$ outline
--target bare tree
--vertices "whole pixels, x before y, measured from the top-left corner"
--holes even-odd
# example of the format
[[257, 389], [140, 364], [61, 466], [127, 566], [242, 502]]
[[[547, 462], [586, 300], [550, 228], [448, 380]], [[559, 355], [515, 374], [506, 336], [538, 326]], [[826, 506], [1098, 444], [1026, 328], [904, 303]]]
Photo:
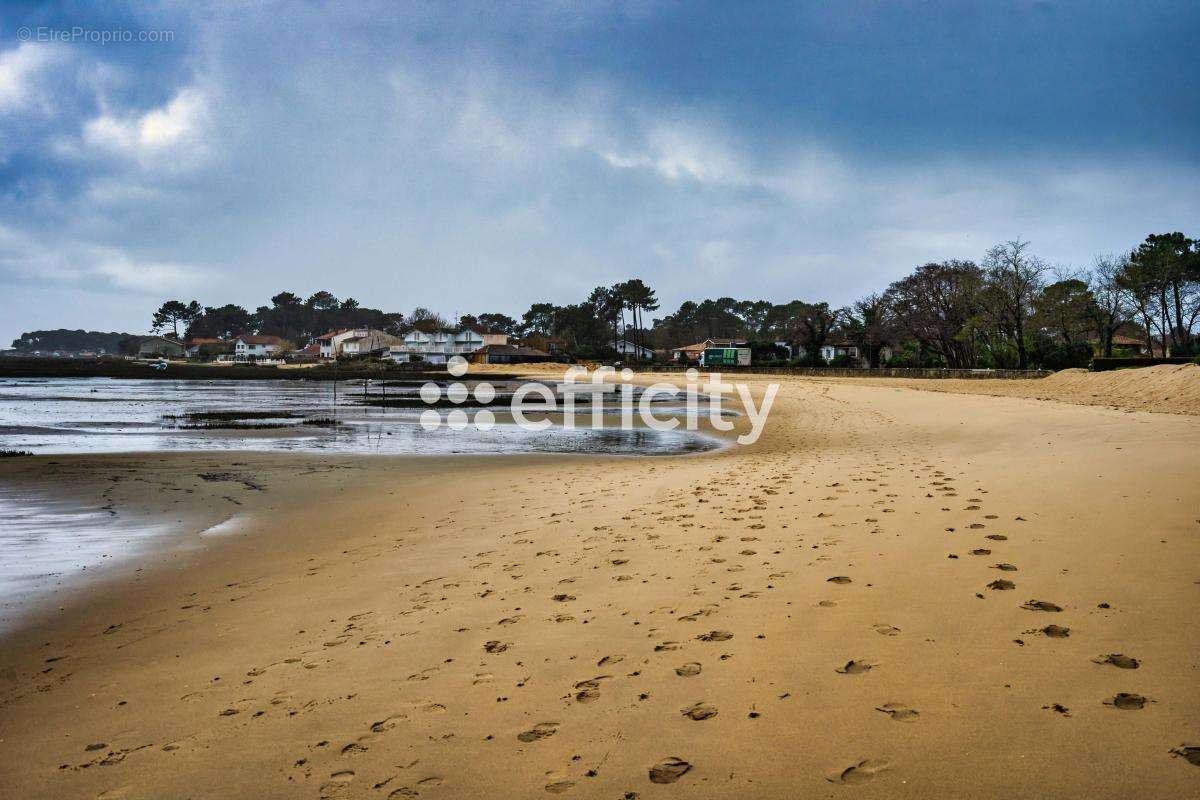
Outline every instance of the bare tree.
[[874, 293], [856, 302], [845, 314], [845, 326], [848, 334], [855, 342], [865, 356], [869, 368], [878, 367], [881, 349], [892, 339], [892, 315], [890, 305], [885, 296]]
[[1119, 278], [1126, 262], [1126, 257], [1107, 254], [1095, 258], [1088, 280], [1095, 302], [1093, 309], [1095, 331], [1105, 357], [1111, 357], [1113, 350], [1113, 340], [1116, 333], [1130, 318], [1131, 310], [1127, 293], [1121, 285]]
[[950, 368], [973, 368], [978, 364], [978, 341], [973, 322], [980, 312], [983, 275], [978, 266], [968, 261], [951, 260], [940, 263], [925, 264], [910, 275], [893, 283], [885, 294], [899, 329], [906, 335], [917, 341], [922, 350], [941, 357]]
[[1168, 323], [1164, 314], [1160, 316], [1159, 311], [1160, 298], [1163, 297], [1163, 283], [1159, 274], [1151, 264], [1129, 258], [1124, 258], [1117, 276], [1117, 282], [1134, 309], [1145, 330], [1146, 344], [1149, 354], [1153, 357], [1156, 348], [1155, 333], [1157, 329], [1162, 346], [1162, 354], [1166, 356], [1170, 341], [1167, 332]]
[[425, 307], [416, 307], [408, 318], [409, 327], [425, 332], [433, 332], [447, 327], [447, 321], [439, 314]]
[[1043, 286], [1047, 265], [1040, 259], [1027, 252], [1029, 243], [1015, 239], [995, 246], [988, 250], [983, 262], [988, 288], [986, 303], [999, 326], [1014, 342], [1018, 352], [1018, 369], [1026, 369], [1029, 363], [1026, 333], [1034, 302]]
[[821, 362], [820, 353], [842, 316], [841, 310], [831, 309], [828, 303], [803, 303], [799, 305], [795, 319], [797, 338], [804, 350], [806, 359], [811, 366], [819, 366]]

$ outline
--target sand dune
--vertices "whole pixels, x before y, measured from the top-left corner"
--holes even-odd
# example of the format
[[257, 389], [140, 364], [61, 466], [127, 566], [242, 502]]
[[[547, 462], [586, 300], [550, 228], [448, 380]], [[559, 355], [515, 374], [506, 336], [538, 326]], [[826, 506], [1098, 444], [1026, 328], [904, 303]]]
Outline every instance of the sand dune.
[[1171, 413], [1200, 414], [1200, 365], [1187, 364], [1183, 365], [1162, 365], [1143, 368], [1094, 373], [1080, 369], [1065, 370], [1048, 377], [1043, 383], [1053, 388], [1052, 397], [1059, 396], [1078, 400], [1090, 404], [1094, 400], [1123, 407]]
[[1166, 365], [1095, 373], [1082, 369], [1063, 370], [1041, 379], [1020, 380], [960, 379], [936, 380], [901, 379], [821, 379], [831, 381], [867, 385], [901, 387], [931, 391], [1026, 398], [1151, 412], [1195, 415], [1200, 414], [1200, 366], [1192, 364]]
[[[853, 383], [790, 379], [760, 443], [711, 455], [647, 459], [567, 457], [380, 459], [237, 455], [226, 482], [202, 481], [215, 456], [22, 459], [0, 465], [4, 479], [70, 487], [82, 495], [104, 490], [122, 515], [172, 508], [183, 526], [219, 505], [243, 521], [237, 533], [200, 546], [164, 548], [56, 601], [0, 649], [0, 786], [13, 797], [604, 798], [1187, 797], [1200, 785], [1197, 603], [1200, 596], [1200, 429], [1190, 417]], [[1057, 379], [1065, 396], [1087, 394], [1068, 374]]]

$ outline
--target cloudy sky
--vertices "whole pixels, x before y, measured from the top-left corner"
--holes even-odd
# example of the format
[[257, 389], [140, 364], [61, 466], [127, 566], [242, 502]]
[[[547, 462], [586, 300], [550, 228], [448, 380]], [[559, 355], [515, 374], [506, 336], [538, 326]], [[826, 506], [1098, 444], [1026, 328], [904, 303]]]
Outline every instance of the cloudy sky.
[[[257, 306], [282, 288], [305, 296], [320, 288], [392, 311], [427, 305], [447, 315], [497, 310], [518, 316], [533, 301], [575, 302], [597, 285], [638, 275], [658, 290], [665, 310], [703, 296], [849, 302], [929, 260], [977, 258], [996, 241], [1021, 236], [1049, 261], [1080, 268], [1097, 254], [1128, 249], [1151, 231], [1200, 232], [1200, 6], [1193, 2], [601, 3], [541, 3], [144, 4], [6, 3], [0, 8], [0, 346], [27, 329], [64, 327], [143, 332], [163, 298]], [[95, 41], [114, 32], [132, 42]]]

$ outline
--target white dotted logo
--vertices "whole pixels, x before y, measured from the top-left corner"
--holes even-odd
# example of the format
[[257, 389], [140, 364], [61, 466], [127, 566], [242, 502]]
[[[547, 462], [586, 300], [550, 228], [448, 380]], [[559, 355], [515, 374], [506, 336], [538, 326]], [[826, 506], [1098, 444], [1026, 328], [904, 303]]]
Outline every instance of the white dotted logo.
[[[452, 430], [460, 431], [472, 424], [479, 430], [488, 430], [495, 426], [495, 417], [491, 410], [484, 408], [474, 413], [473, 417], [461, 408], [453, 408], [444, 417], [438, 410], [431, 408], [424, 410], [420, 416], [420, 425], [427, 431], [437, 430], [444, 424]], [[461, 405], [469, 400], [472, 394], [464, 382], [456, 381], [446, 386], [444, 398], [454, 405]], [[438, 405], [442, 401], [443, 391], [440, 385], [431, 381], [422, 386], [419, 393], [422, 401], [429, 405]], [[486, 382], [480, 382], [474, 387], [473, 394], [475, 402], [486, 406], [494, 401], [496, 394], [494, 386]], [[462, 378], [470, 370], [466, 358], [457, 355], [450, 358], [447, 365], [447, 370], [453, 378]]]

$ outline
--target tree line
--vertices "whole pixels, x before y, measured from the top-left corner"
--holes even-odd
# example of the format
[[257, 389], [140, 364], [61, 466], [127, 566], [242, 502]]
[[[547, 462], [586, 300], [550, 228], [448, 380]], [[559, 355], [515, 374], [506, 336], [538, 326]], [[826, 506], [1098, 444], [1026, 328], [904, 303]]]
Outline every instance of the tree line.
[[[1119, 336], [1133, 336], [1152, 354], [1193, 355], [1200, 351], [1200, 242], [1177, 232], [1153, 235], [1126, 254], [1098, 257], [1090, 269], [1074, 271], [1053, 267], [1033, 253], [1028, 242], [1013, 239], [988, 249], [980, 261], [954, 260], [923, 264], [885, 288], [843, 308], [825, 302], [799, 300], [783, 303], [725, 297], [683, 302], [676, 311], [647, 321], [647, 314], [660, 309], [655, 291], [639, 278], [595, 289], [579, 303], [563, 305], [537, 301], [518, 319], [496, 312], [462, 315], [457, 325], [534, 339], [557, 338], [567, 351], [584, 358], [612, 358], [620, 340], [662, 351], [714, 337], [750, 342], [758, 361], [787, 358], [788, 346], [803, 364], [822, 365], [821, 348], [831, 344], [853, 343], [870, 366], [877, 366], [886, 347], [893, 365], [963, 368], [1058, 368], [1087, 365], [1094, 352], [1111, 357]], [[363, 307], [352, 298], [341, 300], [324, 290], [305, 298], [283, 291], [252, 312], [234, 304], [208, 308], [195, 301], [168, 300], [154, 313], [152, 328], [191, 338], [229, 338], [252, 331], [303, 343], [331, 329], [369, 326], [399, 335], [415, 328], [429, 330], [448, 326], [446, 318], [420, 306], [407, 315]]]
[[102, 352], [110, 354], [124, 352], [130, 342], [136, 341], [137, 337], [132, 334], [117, 332], [87, 331], [80, 329], [29, 330], [11, 342], [12, 349], [24, 352], [45, 352], [62, 351], [71, 353], [86, 352]]
[[252, 312], [239, 305], [203, 306], [197, 301], [168, 300], [152, 315], [151, 330], [189, 339], [205, 338], [228, 339], [244, 334], [275, 335], [290, 341], [303, 342], [332, 329], [366, 327], [395, 332], [404, 331], [405, 318], [403, 314], [383, 311], [362, 306], [353, 297], [340, 300], [328, 291], [318, 291], [304, 299], [291, 292], [283, 291], [270, 298], [270, 305], [260, 306]]

